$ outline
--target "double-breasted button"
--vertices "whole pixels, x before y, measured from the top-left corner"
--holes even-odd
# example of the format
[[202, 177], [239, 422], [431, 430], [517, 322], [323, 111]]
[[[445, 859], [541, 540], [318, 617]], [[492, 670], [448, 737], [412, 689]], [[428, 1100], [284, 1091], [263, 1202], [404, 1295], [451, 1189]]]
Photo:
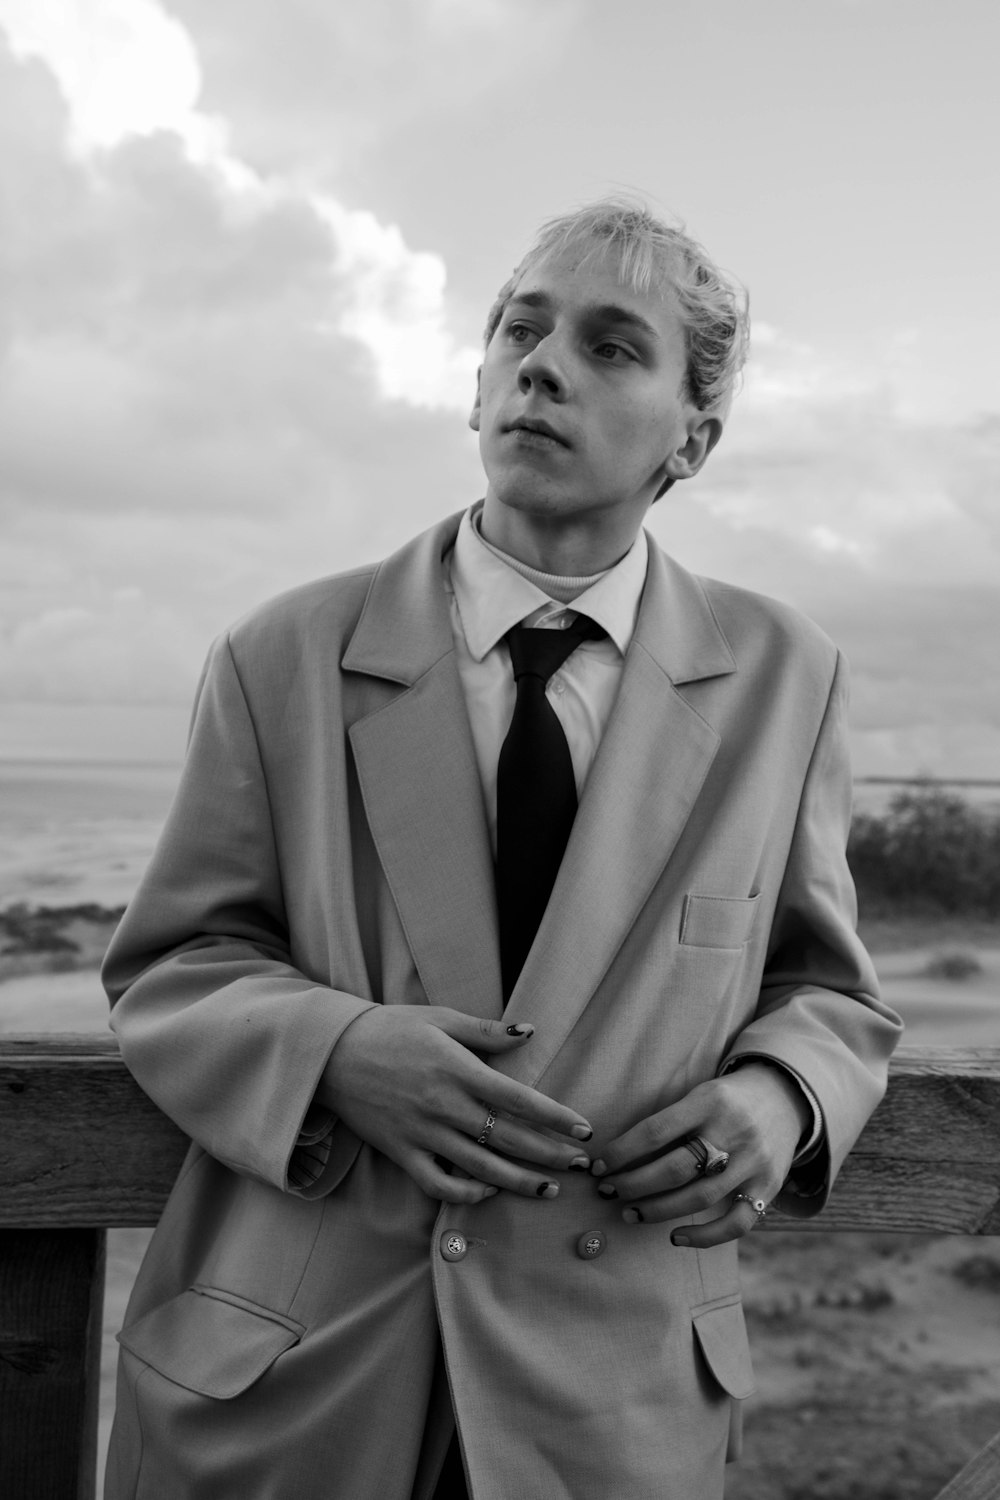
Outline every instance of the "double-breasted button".
[[582, 1259], [586, 1260], [595, 1259], [603, 1253], [606, 1247], [606, 1239], [603, 1231], [595, 1230], [586, 1232], [579, 1237], [576, 1247], [577, 1254]]
[[445, 1231], [440, 1238], [439, 1245], [440, 1253], [445, 1260], [452, 1261], [458, 1261], [464, 1258], [468, 1250], [468, 1244], [465, 1236], [456, 1231]]

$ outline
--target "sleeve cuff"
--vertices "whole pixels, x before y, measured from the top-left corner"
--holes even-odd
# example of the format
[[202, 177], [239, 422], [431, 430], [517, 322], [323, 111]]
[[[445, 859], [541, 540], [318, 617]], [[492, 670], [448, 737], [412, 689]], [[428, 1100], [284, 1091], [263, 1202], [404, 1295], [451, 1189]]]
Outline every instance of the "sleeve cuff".
[[812, 1124], [800, 1139], [792, 1164], [793, 1172], [805, 1166], [816, 1158], [824, 1144], [825, 1128], [821, 1109], [815, 1093], [799, 1074], [785, 1063], [765, 1054], [745, 1053], [731, 1059], [723, 1066], [720, 1076], [752, 1061], [763, 1062], [781, 1070], [794, 1080], [805, 1097], [812, 1112]]
[[313, 1104], [308, 1109], [289, 1159], [287, 1172], [289, 1188], [295, 1192], [307, 1191], [317, 1183], [322, 1176], [329, 1161], [333, 1131], [337, 1117], [321, 1106]]

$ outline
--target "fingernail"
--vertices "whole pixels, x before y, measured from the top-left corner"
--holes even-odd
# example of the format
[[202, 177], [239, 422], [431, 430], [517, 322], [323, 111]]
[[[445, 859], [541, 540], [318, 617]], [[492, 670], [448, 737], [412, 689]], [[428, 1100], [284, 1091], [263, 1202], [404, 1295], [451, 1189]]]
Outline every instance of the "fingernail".
[[597, 1190], [598, 1194], [605, 1199], [612, 1199], [617, 1197], [617, 1190], [613, 1184], [607, 1183], [599, 1183]]
[[569, 1170], [580, 1172], [589, 1170], [590, 1164], [589, 1158], [585, 1157], [579, 1157], [573, 1159], [569, 1164]]
[[579, 1125], [571, 1128], [570, 1134], [582, 1141], [589, 1141], [593, 1136], [593, 1131], [589, 1126]]
[[537, 1196], [551, 1199], [558, 1195], [559, 1191], [558, 1183], [547, 1181], [538, 1185], [536, 1192]]
[[488, 1198], [496, 1195], [499, 1190], [496, 1186], [490, 1185], [485, 1188], [483, 1192], [483, 1197]]
[[603, 1176], [607, 1171], [607, 1167], [605, 1162], [601, 1159], [596, 1159], [593, 1163], [591, 1169], [592, 1174], [596, 1176]]
[[691, 1241], [687, 1236], [679, 1234], [671, 1234], [671, 1243], [676, 1246], [681, 1247], [690, 1247]]
[[530, 1037], [534, 1032], [534, 1027], [526, 1023], [518, 1023], [507, 1026], [506, 1031], [508, 1035], [516, 1037]]
[[634, 1224], [644, 1222], [643, 1216], [640, 1210], [633, 1207], [631, 1207], [624, 1210], [622, 1214], [622, 1218], [625, 1223]]

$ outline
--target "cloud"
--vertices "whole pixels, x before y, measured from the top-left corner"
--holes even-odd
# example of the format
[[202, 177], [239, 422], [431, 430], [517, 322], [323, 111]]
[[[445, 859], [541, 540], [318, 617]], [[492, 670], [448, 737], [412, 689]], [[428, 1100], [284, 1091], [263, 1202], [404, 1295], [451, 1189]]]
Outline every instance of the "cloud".
[[514, 79], [521, 90], [546, 71], [558, 41], [577, 16], [574, 0], [408, 0], [368, 0], [363, 4], [331, 4], [326, 0], [287, 0], [279, 7], [270, 0], [167, 0], [168, 12], [182, 21], [197, 45], [204, 70], [204, 106], [228, 119], [239, 155], [267, 174], [303, 173], [314, 182], [330, 182], [332, 174], [352, 174], [370, 149], [399, 133], [430, 108], [463, 122], [487, 109], [491, 92]]
[[756, 361], [722, 443], [701, 477], [670, 494], [653, 512], [654, 529], [695, 570], [732, 579], [790, 601], [817, 620], [845, 650], [853, 669], [852, 715], [862, 771], [887, 773], [931, 769], [941, 774], [995, 775], [1000, 736], [1000, 660], [995, 649], [996, 621], [1000, 613], [1000, 419], [988, 417], [956, 425], [913, 421], [901, 409], [889, 370], [829, 363], [770, 328], [756, 345]]
[[[227, 123], [200, 110], [201, 74], [193, 44], [183, 28], [149, 0], [75, 0], [56, 11], [34, 11], [20, 0], [0, 0], [0, 24], [6, 24], [19, 59], [41, 57], [60, 87], [61, 103], [50, 99], [44, 152], [31, 154], [50, 179], [63, 142], [84, 158], [107, 192], [89, 226], [101, 243], [71, 247], [74, 277], [90, 269], [151, 270], [137, 277], [141, 311], [201, 314], [207, 290], [227, 304], [258, 292], [257, 275], [268, 269], [268, 252], [304, 250], [303, 234], [312, 252], [300, 287], [312, 294], [302, 307], [318, 330], [345, 334], [366, 349], [382, 395], [423, 407], [465, 407], [479, 352], [457, 343], [448, 326], [445, 267], [440, 255], [410, 250], [397, 226], [381, 224], [370, 211], [349, 208], [300, 176], [262, 175], [231, 151]], [[10, 167], [20, 191], [30, 193], [21, 158]], [[285, 288], [296, 287], [279, 258], [270, 275], [286, 273]], [[11, 94], [20, 104], [27, 90], [19, 79]], [[142, 306], [142, 293], [158, 294], [153, 309]], [[23, 132], [13, 130], [10, 140], [19, 149]], [[21, 112], [16, 103], [9, 116], [17, 123]], [[31, 221], [38, 250], [37, 217]], [[31, 206], [45, 208], [34, 193]]]
[[75, 151], [85, 153], [94, 146], [112, 146], [121, 138], [123, 121], [133, 133], [145, 134], [186, 124], [192, 145], [205, 144], [213, 129], [208, 122], [194, 119], [201, 79], [197, 56], [188, 33], [153, 0], [67, 0], [57, 5], [39, 5], [33, 0], [0, 0], [0, 21], [18, 58], [39, 57], [45, 60], [71, 104], [69, 142]]
[[[5, 52], [0, 34], [0, 175], [4, 216], [0, 244], [4, 315], [0, 328], [0, 504], [5, 540], [0, 626], [0, 697], [136, 701], [186, 699], [210, 636], [256, 601], [313, 574], [348, 566], [390, 549], [444, 511], [464, 504], [479, 484], [472, 437], [455, 414], [463, 365], [447, 333], [441, 271], [431, 256], [412, 256], [397, 232], [280, 184], [239, 180], [213, 162], [192, 160], [183, 136], [173, 131], [134, 135], [82, 157], [71, 148], [70, 110], [48, 67]], [[409, 363], [410, 377], [394, 379], [394, 337]], [[366, 324], [354, 337], [342, 326], [353, 318]], [[420, 341], [430, 350], [421, 380]]]
[[[319, 164], [337, 131], [340, 149], [371, 132], [396, 130], [439, 89], [449, 109], [510, 73], [520, 23], [559, 28], [564, 7], [407, 0], [390, 8], [402, 32], [421, 38], [419, 79], [403, 45], [381, 46], [387, 6], [173, 4], [174, 81], [142, 110], [126, 89], [99, 119], [86, 114], [92, 76], [80, 71], [79, 32], [25, 42], [23, 5], [18, 57], [0, 47], [0, 511], [6, 540], [0, 575], [0, 700], [185, 704], [209, 638], [255, 602], [300, 580], [378, 556], [482, 491], [479, 466], [461, 415], [471, 395], [477, 352], [457, 335], [443, 257], [411, 247], [399, 226], [334, 194]], [[798, 603], [845, 645], [854, 667], [854, 714], [863, 770], [970, 769], [1000, 748], [996, 652], [1000, 416], [959, 424], [915, 419], [901, 398], [895, 349], [869, 367], [831, 358], [774, 326], [756, 329], [754, 363], [723, 443], [698, 481], [675, 489], [653, 512], [653, 529], [687, 564]], [[160, 27], [156, 6], [126, 7], [137, 29], [127, 50], [141, 72]], [[78, 0], [75, 16], [125, 14], [117, 0]], [[0, 0], [1, 29], [12, 0]]]

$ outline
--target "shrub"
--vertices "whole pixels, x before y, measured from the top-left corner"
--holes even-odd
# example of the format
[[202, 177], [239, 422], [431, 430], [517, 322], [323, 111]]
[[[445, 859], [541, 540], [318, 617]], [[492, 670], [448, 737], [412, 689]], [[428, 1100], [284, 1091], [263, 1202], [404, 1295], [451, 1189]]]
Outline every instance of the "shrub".
[[847, 851], [862, 907], [953, 912], [996, 918], [1000, 913], [1000, 817], [974, 810], [963, 798], [950, 794], [930, 783], [894, 794], [885, 817], [863, 814], [855, 816]]

